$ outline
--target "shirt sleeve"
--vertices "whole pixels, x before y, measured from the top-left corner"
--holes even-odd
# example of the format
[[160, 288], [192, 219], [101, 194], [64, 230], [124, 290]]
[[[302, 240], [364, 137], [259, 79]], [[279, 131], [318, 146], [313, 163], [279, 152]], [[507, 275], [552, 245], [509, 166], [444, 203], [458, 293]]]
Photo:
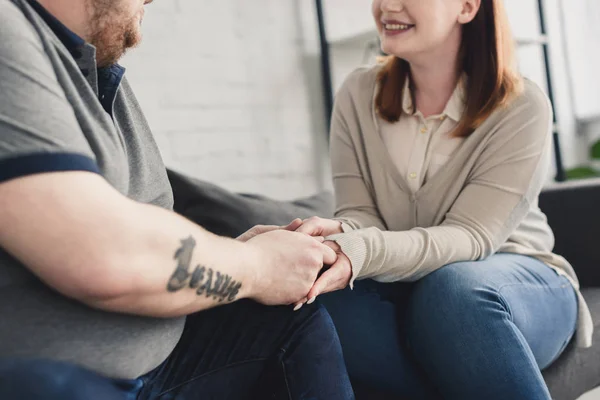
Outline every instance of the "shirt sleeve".
[[0, 182], [26, 175], [47, 172], [77, 170], [99, 173], [95, 157], [83, 133], [75, 115], [73, 108], [67, 99], [39, 36], [20, 10], [12, 2], [1, 2], [0, 8]]
[[354, 84], [353, 82], [356, 77], [356, 73], [348, 78], [336, 96], [332, 118], [330, 133], [330, 156], [332, 167], [332, 174], [336, 199], [335, 219], [341, 221], [343, 231], [348, 232], [368, 227], [374, 227], [383, 230], [387, 228], [377, 209], [371, 190], [367, 186], [363, 177], [363, 172], [359, 164], [359, 152], [360, 146], [356, 144], [350, 134], [346, 118], [351, 118], [356, 114], [352, 111], [353, 105], [349, 89]]
[[549, 102], [541, 90], [529, 82], [526, 90], [508, 109], [499, 111], [505, 114], [492, 129], [494, 130], [469, 175], [468, 181], [457, 199], [439, 226], [396, 232], [383, 231], [377, 226], [330, 237], [338, 243], [353, 263], [353, 278], [373, 278], [381, 282], [402, 281], [415, 281], [443, 266], [453, 262], [483, 259], [496, 252], [515, 230], [536, 202], [550, 169], [552, 112]]

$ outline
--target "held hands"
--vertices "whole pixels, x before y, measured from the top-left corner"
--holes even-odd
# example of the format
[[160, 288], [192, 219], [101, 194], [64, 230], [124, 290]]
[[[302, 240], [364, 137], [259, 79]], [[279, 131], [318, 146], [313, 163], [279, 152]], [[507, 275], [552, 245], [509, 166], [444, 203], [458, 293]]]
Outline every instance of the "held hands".
[[304, 299], [296, 303], [294, 310], [299, 310], [304, 303], [311, 304], [315, 301], [316, 297], [322, 294], [344, 289], [348, 285], [352, 275], [352, 268], [350, 260], [342, 251], [339, 245], [336, 242], [330, 241], [323, 243], [333, 250], [337, 255], [337, 260], [320, 275]]
[[313, 237], [317, 236], [324, 237], [329, 236], [335, 234], [343, 233], [341, 222], [329, 219], [320, 218], [315, 216], [301, 221], [301, 225], [295, 229], [297, 232], [304, 233]]
[[[324, 243], [337, 253], [337, 261], [324, 271], [317, 280], [305, 298], [295, 304], [295, 310], [300, 309], [304, 303], [310, 304], [315, 301], [317, 296], [330, 292], [343, 289], [348, 285], [352, 275], [352, 268], [350, 260], [342, 251], [339, 245], [331, 240]], [[316, 216], [306, 219], [295, 231], [307, 234], [311, 236], [325, 237], [331, 235], [343, 233], [341, 222], [329, 219], [321, 218]]]
[[351, 262], [334, 241], [323, 242], [323, 237], [343, 232], [339, 221], [315, 217], [304, 220], [296, 219], [286, 226], [258, 225], [238, 237], [237, 240], [249, 244], [258, 267], [252, 269], [254, 273], [252, 296], [254, 300], [267, 305], [294, 304], [297, 311], [305, 303], [311, 304], [319, 295], [346, 288], [352, 276]]
[[246, 242], [251, 239], [261, 234], [281, 229], [289, 231], [296, 231], [303, 223], [302, 219], [296, 218], [291, 223], [286, 226], [268, 225], [257, 225], [252, 228], [238, 237], [237, 240], [242, 242]]
[[313, 287], [323, 266], [335, 264], [338, 257], [332, 248], [324, 244], [322, 238], [314, 238], [304, 234], [280, 229], [276, 229], [254, 236], [246, 242], [249, 260], [252, 267], [247, 270], [250, 288], [249, 297], [258, 302], [268, 305], [285, 305], [292, 304], [305, 297]]

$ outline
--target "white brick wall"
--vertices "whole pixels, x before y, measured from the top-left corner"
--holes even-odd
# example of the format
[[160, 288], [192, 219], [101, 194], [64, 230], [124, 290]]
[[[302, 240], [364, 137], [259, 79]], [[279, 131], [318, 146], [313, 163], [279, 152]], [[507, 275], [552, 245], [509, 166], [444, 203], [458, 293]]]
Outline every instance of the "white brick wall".
[[167, 165], [202, 179], [214, 182], [235, 191], [257, 192], [279, 198], [292, 198], [310, 194], [329, 186], [324, 123], [315, 36], [309, 33], [316, 30], [311, 0], [167, 0], [155, 2], [147, 8], [142, 46], [129, 54], [124, 61], [130, 81], [153, 129]]
[[[314, 193], [331, 185], [327, 158], [315, 18], [313, 0], [159, 0], [149, 6], [144, 28], [145, 38], [143, 45], [130, 54], [124, 62], [131, 82], [152, 126], [167, 165], [202, 179], [214, 182], [235, 191], [256, 192], [279, 198], [293, 198]], [[570, 168], [585, 159], [586, 140], [575, 134], [574, 106], [569, 95], [569, 85], [556, 4], [557, 0], [547, 0], [549, 33], [553, 43], [551, 59], [557, 84], [555, 90], [565, 163]], [[330, 38], [336, 42], [352, 33], [368, 31], [371, 23], [369, 0], [324, 0]], [[334, 82], [336, 89], [347, 73], [364, 61], [366, 41], [360, 40], [332, 46]], [[529, 37], [537, 32], [534, 1], [505, 0], [517, 37]], [[523, 65], [525, 73], [543, 78], [537, 55], [531, 66]]]

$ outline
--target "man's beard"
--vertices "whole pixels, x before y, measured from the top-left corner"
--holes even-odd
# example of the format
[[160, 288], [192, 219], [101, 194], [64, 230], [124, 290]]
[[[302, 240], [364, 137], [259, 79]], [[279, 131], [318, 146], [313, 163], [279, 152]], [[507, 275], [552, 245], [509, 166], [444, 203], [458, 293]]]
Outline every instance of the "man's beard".
[[126, 16], [126, 11], [118, 5], [120, 1], [110, 0], [88, 0], [88, 9], [91, 17], [90, 28], [89, 42], [96, 47], [96, 57], [98, 66], [103, 67], [111, 65], [117, 62], [125, 53], [130, 48], [137, 46], [141, 40], [141, 36], [136, 15], [130, 16]]

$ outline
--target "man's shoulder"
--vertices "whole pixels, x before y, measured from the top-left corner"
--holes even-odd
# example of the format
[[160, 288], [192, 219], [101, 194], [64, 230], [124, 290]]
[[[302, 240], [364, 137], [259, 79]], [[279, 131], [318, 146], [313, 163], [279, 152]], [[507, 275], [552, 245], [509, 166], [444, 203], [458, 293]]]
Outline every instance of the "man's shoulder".
[[27, 20], [24, 14], [24, 4], [19, 1], [15, 0], [0, 0], [0, 33], [13, 29], [14, 26], [24, 25], [30, 25]]
[[41, 46], [39, 35], [34, 28], [33, 24], [28, 18], [26, 14], [26, 4], [19, 0], [0, 0], [0, 52], [13, 51], [19, 52], [25, 50], [19, 47], [25, 43]]

